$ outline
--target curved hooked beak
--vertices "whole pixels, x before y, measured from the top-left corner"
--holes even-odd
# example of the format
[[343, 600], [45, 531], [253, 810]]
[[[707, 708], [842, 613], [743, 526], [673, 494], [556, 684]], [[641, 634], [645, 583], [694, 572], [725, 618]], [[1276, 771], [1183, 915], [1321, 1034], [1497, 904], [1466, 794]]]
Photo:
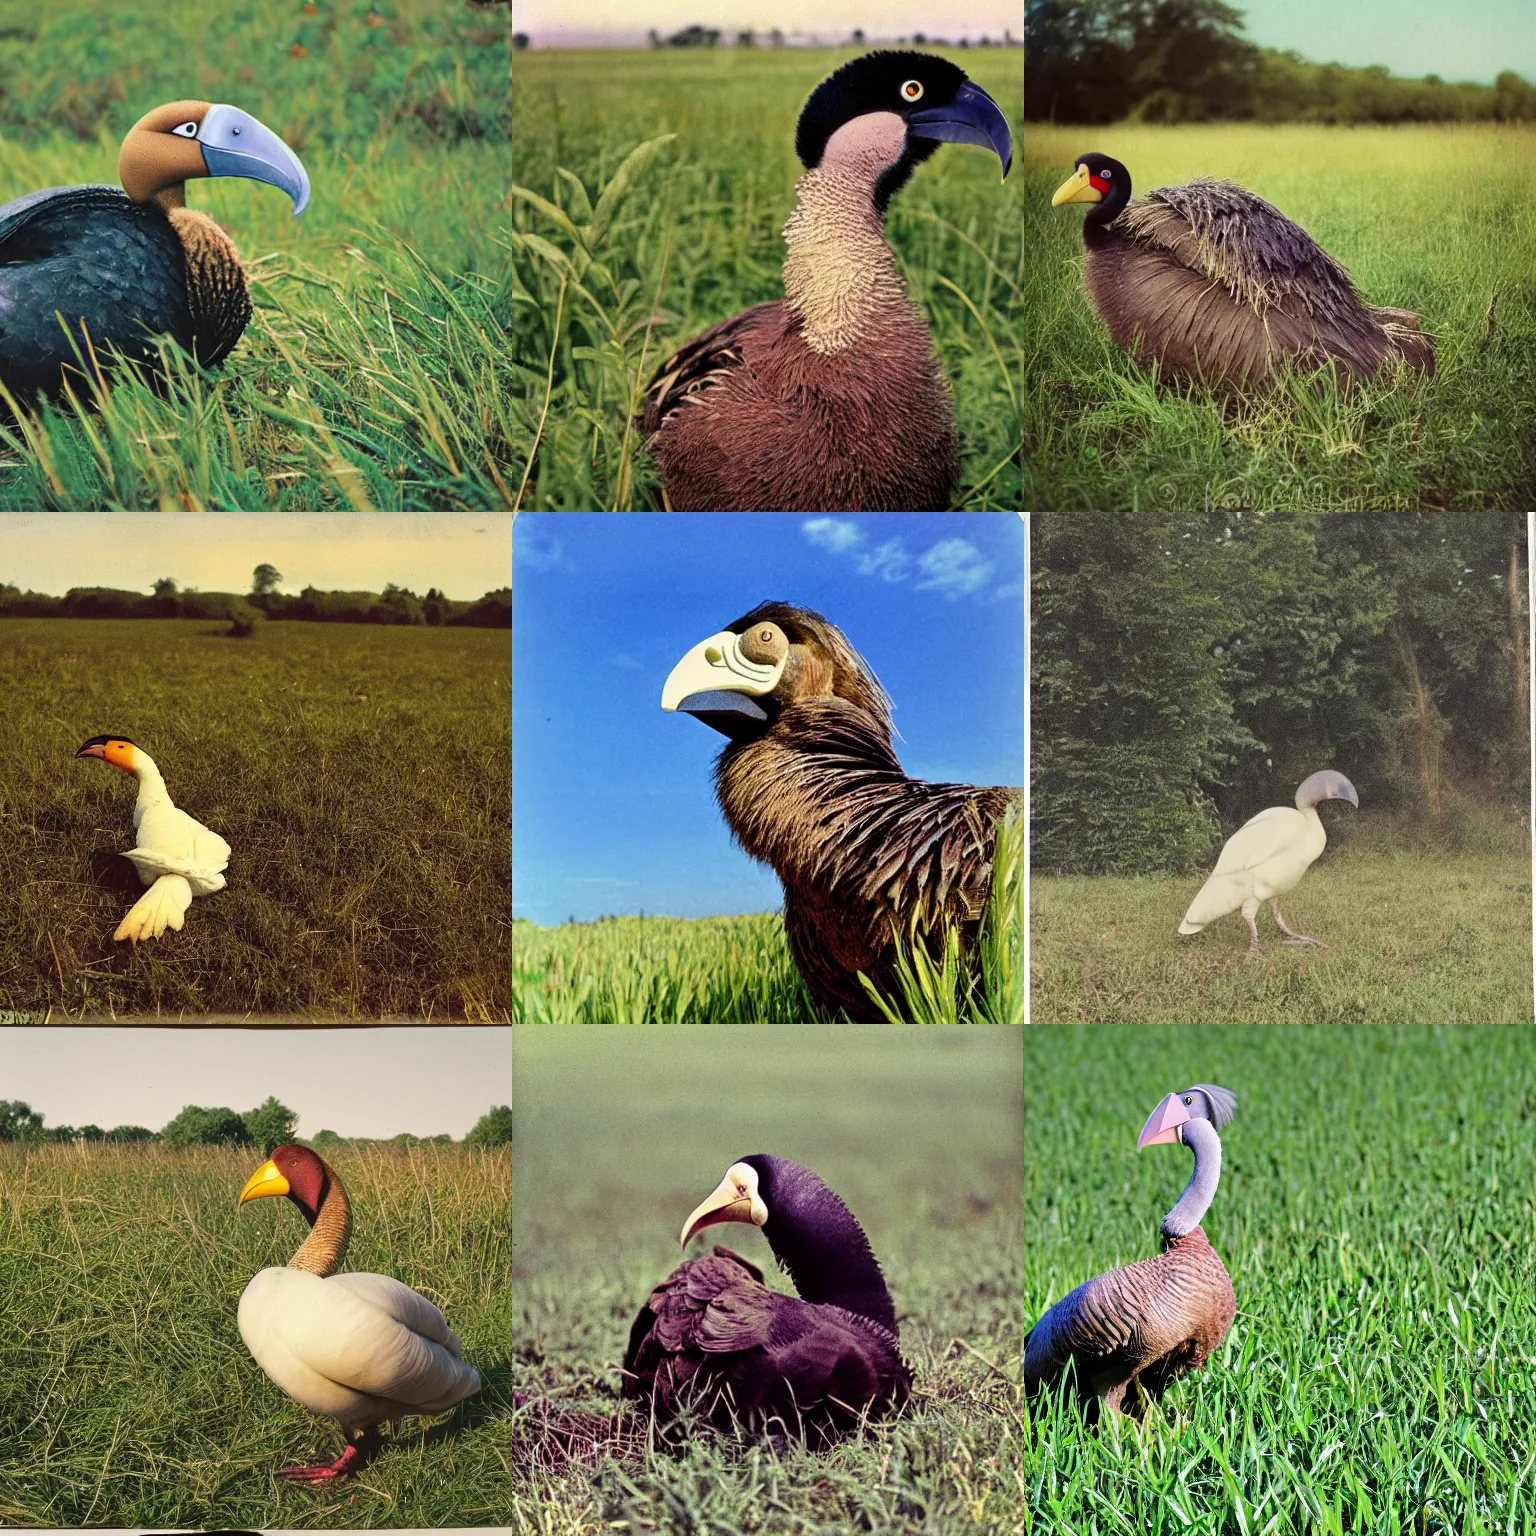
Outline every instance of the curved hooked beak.
[[106, 761], [106, 750], [105, 743], [95, 742], [89, 742], [81, 747], [75, 755], [76, 759], [85, 758], [94, 758]]
[[278, 1196], [290, 1194], [290, 1185], [273, 1161], [268, 1160], [249, 1179], [241, 1192], [237, 1205], [242, 1205], [251, 1199], [267, 1196]]
[[1080, 165], [1073, 175], [1057, 189], [1052, 199], [1052, 207], [1056, 207], [1069, 203], [1098, 203], [1102, 201], [1102, 194], [1092, 185], [1088, 168]]
[[740, 653], [740, 636], [725, 630], [695, 645], [674, 667], [664, 683], [661, 704], [662, 710], [688, 712], [734, 739], [753, 734], [769, 717], [756, 699], [772, 692], [782, 677], [784, 660], [774, 665], [753, 662]]
[[206, 113], [198, 137], [209, 176], [236, 176], [265, 182], [281, 189], [292, 198], [295, 218], [304, 212], [310, 198], [310, 181], [300, 160], [281, 138], [249, 114], [227, 104], [214, 104]]
[[977, 85], [968, 81], [963, 83], [950, 103], [911, 114], [908, 118], [909, 132], [918, 136], [949, 142], [965, 143], [994, 150], [1002, 164], [1004, 180], [1010, 170], [1013, 154], [1012, 135], [1006, 119], [994, 100]]
[[680, 1243], [684, 1248], [696, 1232], [710, 1225], [733, 1222], [763, 1226], [768, 1218], [768, 1211], [758, 1192], [756, 1170], [739, 1163], [731, 1168], [714, 1191], [689, 1216], [683, 1227]]
[[1137, 1145], [1138, 1151], [1150, 1145], [1181, 1142], [1182, 1138], [1179, 1128], [1191, 1119], [1178, 1093], [1170, 1093], [1157, 1107], [1148, 1118], [1140, 1134]]

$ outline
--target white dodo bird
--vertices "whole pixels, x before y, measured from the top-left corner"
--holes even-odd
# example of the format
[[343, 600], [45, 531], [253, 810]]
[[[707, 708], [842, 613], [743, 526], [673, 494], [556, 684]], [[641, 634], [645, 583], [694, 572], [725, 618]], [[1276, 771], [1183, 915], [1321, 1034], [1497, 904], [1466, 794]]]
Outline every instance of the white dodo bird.
[[1256, 917], [1263, 902], [1268, 900], [1285, 944], [1327, 947], [1318, 940], [1298, 934], [1285, 923], [1277, 899], [1294, 889], [1308, 868], [1322, 853], [1328, 840], [1316, 805], [1328, 799], [1344, 800], [1358, 809], [1357, 791], [1348, 779], [1335, 769], [1324, 769], [1310, 775], [1297, 789], [1294, 807], [1273, 807], [1260, 812], [1241, 827], [1224, 845], [1215, 868], [1192, 902], [1178, 930], [1181, 935], [1195, 934], [1222, 916], [1240, 909], [1251, 933], [1249, 956], [1260, 954]]
[[136, 847], [123, 855], [134, 863], [142, 883], [150, 888], [128, 912], [113, 935], [114, 940], [138, 940], [161, 936], [168, 927], [180, 931], [193, 896], [206, 896], [226, 887], [225, 873], [231, 851], [227, 841], [174, 805], [154, 759], [125, 737], [102, 734], [86, 741], [76, 754], [76, 758], [98, 758], [138, 778], [139, 789], [133, 813]]
[[398, 1280], [371, 1273], [338, 1273], [351, 1233], [350, 1205], [338, 1176], [313, 1149], [285, 1143], [250, 1177], [238, 1202], [283, 1194], [300, 1209], [312, 1231], [285, 1268], [264, 1268], [248, 1284], [239, 1303], [237, 1326], [256, 1363], [278, 1387], [309, 1410], [340, 1421], [348, 1442], [341, 1456], [331, 1464], [283, 1469], [275, 1475], [314, 1484], [351, 1475], [379, 1449], [378, 1425], [410, 1415], [443, 1414], [481, 1389], [479, 1372], [462, 1360], [462, 1345], [436, 1306]]

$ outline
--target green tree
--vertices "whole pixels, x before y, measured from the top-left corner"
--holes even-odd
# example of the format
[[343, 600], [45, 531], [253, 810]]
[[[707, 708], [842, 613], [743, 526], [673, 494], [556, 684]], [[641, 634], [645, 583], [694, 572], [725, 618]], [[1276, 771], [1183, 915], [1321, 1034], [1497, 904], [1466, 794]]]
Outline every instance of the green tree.
[[312, 1138], [311, 1144], [315, 1150], [320, 1151], [341, 1143], [343, 1139], [335, 1131], [328, 1129], [323, 1129]]
[[297, 1114], [283, 1105], [274, 1096], [269, 1096], [261, 1106], [246, 1113], [243, 1117], [246, 1133], [251, 1143], [262, 1148], [263, 1156], [269, 1156], [277, 1146], [292, 1141], [297, 1123]]
[[37, 1141], [43, 1137], [44, 1115], [33, 1111], [25, 1101], [16, 1100], [12, 1101], [0, 1101], [0, 1141], [16, 1140], [25, 1141]]
[[243, 1117], [229, 1108], [204, 1108], [189, 1104], [161, 1130], [161, 1139], [172, 1147], [184, 1147], [198, 1145], [250, 1145], [251, 1139]]
[[469, 1146], [488, 1149], [510, 1144], [512, 1137], [512, 1109], [507, 1105], [492, 1107], [479, 1119], [466, 1136], [465, 1143]]
[[157, 1141], [161, 1138], [156, 1133], [142, 1126], [118, 1126], [107, 1132], [105, 1139], [110, 1142], [121, 1143], [144, 1143]]
[[265, 596], [273, 593], [284, 578], [280, 572], [271, 563], [261, 563], [253, 570], [252, 595]]

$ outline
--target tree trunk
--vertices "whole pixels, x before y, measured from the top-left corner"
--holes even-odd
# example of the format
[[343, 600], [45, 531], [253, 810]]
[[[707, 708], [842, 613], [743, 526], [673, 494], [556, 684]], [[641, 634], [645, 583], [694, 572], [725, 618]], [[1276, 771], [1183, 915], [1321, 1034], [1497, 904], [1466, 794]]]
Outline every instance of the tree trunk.
[[1527, 625], [1523, 598], [1526, 592], [1521, 569], [1519, 537], [1511, 536], [1509, 543], [1509, 555], [1507, 589], [1511, 675], [1513, 737], [1514, 761], [1521, 762], [1529, 761], [1530, 741], [1529, 684], [1527, 645]]
[[1407, 731], [1416, 761], [1421, 799], [1431, 829], [1438, 831], [1443, 821], [1443, 781], [1441, 747], [1444, 724], [1421, 677], [1412, 643], [1401, 623], [1395, 621], [1393, 629], [1404, 668], [1409, 697]]

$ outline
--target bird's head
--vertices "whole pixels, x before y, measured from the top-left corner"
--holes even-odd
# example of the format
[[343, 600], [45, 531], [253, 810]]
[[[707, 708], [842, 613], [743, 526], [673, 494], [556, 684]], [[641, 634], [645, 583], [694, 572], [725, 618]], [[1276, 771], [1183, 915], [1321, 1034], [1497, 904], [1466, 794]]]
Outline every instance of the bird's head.
[[1295, 803], [1298, 809], [1305, 810], [1331, 799], [1345, 801], [1355, 808], [1359, 807], [1358, 795], [1353, 785], [1345, 775], [1335, 769], [1323, 769], [1311, 775], [1301, 783], [1296, 792]]
[[793, 704], [814, 698], [839, 697], [865, 711], [889, 734], [890, 702], [871, 670], [836, 627], [817, 613], [780, 602], [765, 602], [688, 651], [672, 670], [664, 685], [661, 708], [690, 713], [734, 740], [747, 740], [766, 732], [781, 711]]
[[295, 217], [304, 212], [310, 197], [310, 182], [301, 161], [277, 134], [237, 107], [184, 99], [164, 105], [144, 115], [126, 135], [119, 156], [119, 180], [129, 197], [140, 204], [159, 199], [174, 207], [181, 203], [181, 190], [186, 180], [203, 177], [235, 176], [265, 182], [283, 190], [292, 198]]
[[322, 1158], [311, 1149], [295, 1144], [284, 1144], [275, 1149], [268, 1160], [250, 1178], [239, 1195], [238, 1205], [243, 1206], [248, 1200], [271, 1196], [285, 1196], [298, 1207], [310, 1225], [314, 1225], [333, 1178], [332, 1172]]
[[731, 1164], [719, 1185], [690, 1215], [684, 1225], [680, 1241], [684, 1248], [695, 1233], [710, 1225], [735, 1222], [765, 1227], [770, 1214], [763, 1186], [766, 1172], [771, 1183], [772, 1169], [766, 1165], [772, 1162], [760, 1153]]
[[1131, 193], [1131, 180], [1125, 165], [1110, 157], [1094, 151], [1078, 157], [1074, 175], [1058, 188], [1052, 199], [1052, 207], [1058, 207], [1070, 203], [1083, 203], [1096, 205], [1089, 214], [1089, 220], [1096, 223], [1110, 223], [1128, 203]]
[[870, 176], [876, 207], [883, 212], [891, 197], [906, 183], [915, 165], [929, 157], [941, 142], [968, 143], [995, 151], [1007, 176], [1012, 160], [1012, 136], [1006, 119], [994, 100], [951, 62], [939, 56], [908, 50], [877, 50], [845, 64], [817, 86], [801, 111], [796, 134], [796, 152], [807, 169], [845, 165]]
[[1223, 1088], [1214, 1085], [1198, 1084], [1180, 1093], [1171, 1093], [1164, 1098], [1148, 1118], [1140, 1134], [1137, 1145], [1138, 1151], [1149, 1145], [1179, 1143], [1185, 1140], [1184, 1127], [1195, 1120], [1208, 1121], [1218, 1129], [1231, 1122], [1236, 1112], [1237, 1102], [1235, 1095]]
[[87, 740], [75, 754], [76, 758], [97, 758], [131, 774], [136, 773], [141, 762], [145, 760], [145, 754], [131, 741], [125, 737], [114, 735], [98, 735]]

